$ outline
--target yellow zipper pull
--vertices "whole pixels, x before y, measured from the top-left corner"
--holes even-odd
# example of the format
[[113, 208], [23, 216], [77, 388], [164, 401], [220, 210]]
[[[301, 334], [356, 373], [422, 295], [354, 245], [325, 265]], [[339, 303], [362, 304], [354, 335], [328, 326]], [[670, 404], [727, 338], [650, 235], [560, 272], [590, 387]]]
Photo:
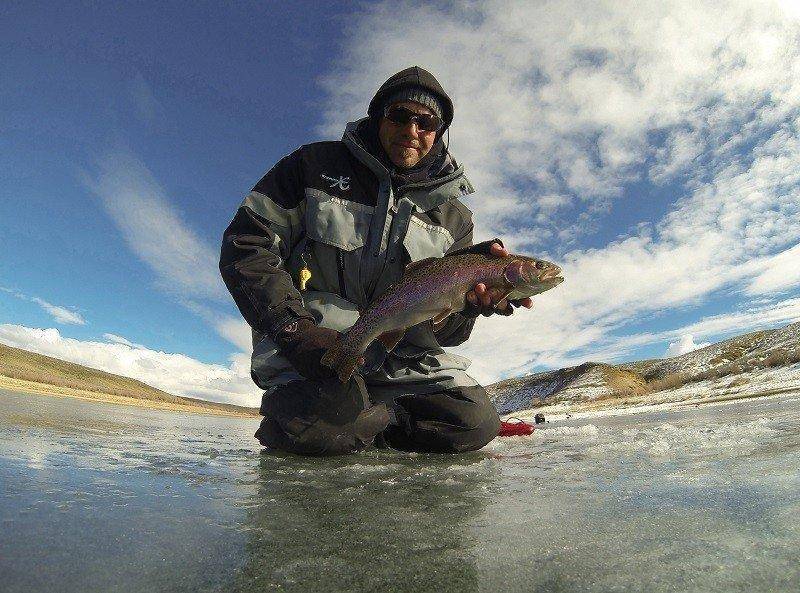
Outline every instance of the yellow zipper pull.
[[301, 291], [305, 291], [307, 283], [311, 278], [311, 272], [309, 268], [307, 263], [305, 253], [301, 257], [303, 262], [303, 266], [299, 272], [299, 287]]

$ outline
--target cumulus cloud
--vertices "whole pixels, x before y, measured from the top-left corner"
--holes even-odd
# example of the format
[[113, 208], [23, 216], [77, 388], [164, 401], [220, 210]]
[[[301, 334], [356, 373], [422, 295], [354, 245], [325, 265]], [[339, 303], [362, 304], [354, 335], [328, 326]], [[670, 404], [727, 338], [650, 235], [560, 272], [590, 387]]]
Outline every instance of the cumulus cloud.
[[[466, 163], [483, 196], [490, 198], [473, 204], [482, 225], [514, 228], [518, 215], [536, 213], [536, 204], [527, 199], [531, 192], [569, 195], [601, 208], [620, 194], [625, 183], [648, 172], [663, 181], [685, 171], [698, 156], [735, 139], [744, 124], [763, 130], [785, 116], [797, 100], [796, 17], [776, 3], [726, 2], [700, 5], [686, 2], [643, 2], [633, 5], [607, 1], [520, 3], [493, 1], [437, 7], [428, 3], [386, 2], [368, 8], [351, 26], [351, 42], [335, 70], [325, 80], [332, 106], [323, 129], [329, 136], [340, 132], [343, 105], [348, 106], [351, 118], [361, 116], [377, 82], [406, 65], [420, 63], [436, 73], [455, 100], [456, 112], [451, 144], [454, 153]], [[397, 19], [410, 12], [419, 16], [412, 30], [396, 29]], [[754, 119], [753, 106], [764, 104]], [[654, 134], [664, 138], [654, 147]]]
[[134, 343], [123, 337], [112, 333], [104, 333], [103, 338], [112, 343], [118, 344], [122, 344], [134, 348], [147, 348], [141, 344]]
[[678, 341], [670, 342], [664, 356], [665, 357], [669, 357], [678, 356], [684, 354], [709, 346], [711, 342], [705, 342], [697, 344], [691, 334], [683, 334]]
[[8, 345], [139, 380], [172, 394], [248, 406], [258, 406], [262, 392], [252, 383], [249, 372], [249, 358], [244, 352], [232, 355], [228, 366], [204, 363], [185, 355], [152, 350], [133, 343], [121, 336], [106, 334], [106, 342], [78, 340], [62, 336], [56, 328], [41, 329], [3, 323], [0, 327], [0, 342]]
[[[589, 356], [624, 354], [631, 345], [651, 338], [625, 332], [628, 326], [680, 308], [686, 310], [720, 294], [760, 294], [800, 283], [790, 265], [800, 238], [800, 128], [800, 57], [798, 12], [785, 3], [734, 1], [717, 3], [641, 2], [510, 3], [491, 2], [447, 5], [388, 2], [367, 6], [354, 22], [345, 54], [325, 82], [332, 107], [320, 132], [330, 136], [341, 132], [342, 105], [350, 105], [350, 117], [360, 117], [377, 83], [408, 64], [420, 64], [434, 72], [454, 99], [457, 110], [451, 137], [451, 150], [466, 166], [479, 192], [469, 204], [475, 213], [477, 237], [502, 236], [512, 249], [549, 253], [563, 264], [567, 282], [537, 299], [533, 313], [479, 321], [472, 339], [458, 351], [474, 358], [473, 373], [484, 380]], [[580, 239], [601, 229], [598, 219], [634, 198], [624, 190], [636, 187], [641, 199], [667, 194], [667, 214], [640, 224], [596, 249], [579, 248]], [[393, 24], [409, 13], [417, 15], [415, 28], [398, 30]]]

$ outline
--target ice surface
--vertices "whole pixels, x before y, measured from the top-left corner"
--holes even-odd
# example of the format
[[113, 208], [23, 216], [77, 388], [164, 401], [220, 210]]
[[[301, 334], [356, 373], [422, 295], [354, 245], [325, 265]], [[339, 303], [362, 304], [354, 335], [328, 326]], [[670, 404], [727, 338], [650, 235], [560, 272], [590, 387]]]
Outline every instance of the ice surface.
[[388, 591], [659, 591], [800, 590], [800, 402], [794, 395], [675, 411], [659, 410], [633, 415], [572, 418], [539, 425], [533, 435], [496, 439], [482, 451], [457, 457], [373, 451], [341, 458], [313, 459], [260, 451], [252, 436], [258, 421], [191, 415], [0, 392], [0, 567], [4, 591]]

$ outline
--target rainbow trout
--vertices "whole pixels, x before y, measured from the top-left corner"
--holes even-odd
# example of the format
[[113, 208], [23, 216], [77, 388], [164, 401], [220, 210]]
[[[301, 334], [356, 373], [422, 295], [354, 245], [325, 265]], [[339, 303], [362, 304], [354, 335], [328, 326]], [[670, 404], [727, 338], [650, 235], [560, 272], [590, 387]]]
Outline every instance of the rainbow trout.
[[510, 255], [502, 258], [478, 254], [463, 254], [438, 258], [430, 258], [408, 264], [401, 279], [392, 285], [363, 311], [354, 325], [344, 334], [343, 338], [326, 352], [321, 361], [323, 365], [333, 368], [342, 382], [348, 381], [372, 341], [379, 338], [390, 352], [403, 336], [407, 328], [431, 319], [437, 324], [452, 313], [462, 311], [466, 306], [466, 293], [479, 283], [485, 284], [488, 289], [499, 289], [509, 300], [520, 299], [544, 292], [563, 282], [560, 267], [544, 260], [520, 255]]

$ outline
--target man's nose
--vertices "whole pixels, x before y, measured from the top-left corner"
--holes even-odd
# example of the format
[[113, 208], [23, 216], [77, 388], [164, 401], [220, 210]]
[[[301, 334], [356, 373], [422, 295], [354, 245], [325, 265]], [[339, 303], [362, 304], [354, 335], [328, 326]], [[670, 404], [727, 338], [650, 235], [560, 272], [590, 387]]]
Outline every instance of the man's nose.
[[409, 121], [402, 129], [405, 133], [406, 130], [414, 136], [417, 136], [419, 133], [418, 123], [415, 121]]

